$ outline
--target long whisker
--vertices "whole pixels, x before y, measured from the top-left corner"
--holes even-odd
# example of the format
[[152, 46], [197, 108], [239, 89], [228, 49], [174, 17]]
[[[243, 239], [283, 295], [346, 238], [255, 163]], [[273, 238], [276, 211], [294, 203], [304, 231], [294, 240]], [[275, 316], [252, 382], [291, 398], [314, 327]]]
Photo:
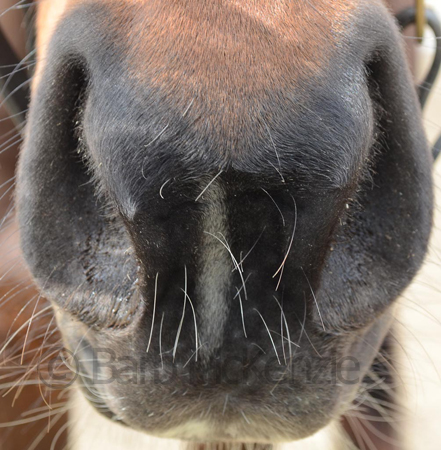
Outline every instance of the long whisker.
[[239, 297], [239, 301], [240, 307], [242, 324], [245, 338], [247, 338], [246, 328], [245, 325], [244, 316], [242, 299], [240, 294], [240, 290], [236, 287], [237, 293], [235, 297], [234, 297], [235, 299], [237, 295]]
[[189, 294], [185, 291], [183, 291], [186, 297], [190, 304], [193, 314], [194, 319], [195, 337], [195, 355], [196, 355], [195, 359], [197, 362], [198, 356], [198, 350], [199, 346], [198, 335], [198, 331], [196, 317], [195, 309], [194, 308], [193, 303], [188, 295]]
[[4, 422], [0, 423], [0, 428], [5, 428], [17, 426], [34, 422], [38, 420], [46, 418], [50, 416], [51, 415], [59, 414], [61, 412], [66, 412], [68, 408], [69, 407], [65, 406], [64, 407], [56, 409], [57, 410], [47, 411], [44, 413], [31, 417], [17, 420], [9, 422]]
[[224, 243], [220, 238], [213, 234], [207, 231], [203, 232], [213, 237], [219, 241], [226, 249], [230, 255], [235, 266], [241, 278], [244, 294], [246, 300], [248, 299], [245, 282], [242, 271], [239, 264], [234, 255], [230, 247], [226, 241], [225, 237], [221, 235], [225, 241]]
[[65, 414], [63, 411], [55, 415], [56, 417], [52, 419], [50, 429], [48, 426], [48, 429], [44, 428], [37, 436], [35, 440], [32, 442], [31, 446], [28, 447], [27, 450], [35, 450], [50, 430], [52, 428], [62, 419]]
[[[25, 323], [16, 330], [6, 342], [0, 350], [0, 356], [8, 346], [17, 335], [27, 326], [30, 319], [28, 319]], [[33, 316], [34, 318], [38, 316], [40, 316], [53, 308], [50, 304], [49, 306], [41, 310]]]
[[287, 321], [286, 316], [283, 310], [282, 306], [276, 296], [273, 296], [273, 297], [277, 303], [281, 311], [281, 316], [283, 319], [285, 327], [287, 334], [288, 341], [289, 345], [289, 352], [290, 360], [292, 360], [292, 353], [291, 340], [290, 333]]
[[195, 202], [197, 202], [207, 190], [221, 174], [222, 174], [223, 170], [222, 168], [211, 180], [197, 197], [196, 196]]
[[293, 230], [291, 238], [288, 247], [287, 251], [283, 260], [280, 266], [277, 270], [273, 276], [274, 279], [280, 271], [281, 273], [276, 287], [276, 291], [277, 291], [281, 282], [284, 267], [292, 247], [296, 230], [297, 222], [297, 206], [294, 198], [291, 194], [292, 201], [293, 200], [295, 212], [295, 216]]
[[174, 362], [176, 354], [178, 344], [180, 335], [182, 328], [185, 315], [187, 296], [186, 291], [187, 293], [187, 270], [185, 265], [184, 267], [185, 274], [184, 287], [184, 303], [183, 310], [180, 322], [178, 328], [173, 351], [173, 362]]
[[31, 317], [29, 321], [28, 327], [26, 333], [24, 342], [23, 347], [20, 364], [24, 364], [23, 363], [24, 354], [28, 338], [31, 325], [32, 325], [32, 321], [33, 319], [40, 300], [42, 296], [38, 296], [37, 300], [34, 307]]
[[159, 353], [161, 361], [161, 366], [163, 370], [164, 368], [163, 358], [162, 347], [162, 333], [164, 317], [165, 313], [163, 311], [160, 324], [159, 337]]
[[[253, 245], [247, 253], [242, 257], [240, 259], [239, 263], [238, 263], [241, 268], [243, 267], [243, 263], [246, 259], [249, 256], [256, 246], [263, 234], [266, 229], [266, 225], [256, 240]], [[235, 268], [233, 268], [233, 271], [237, 269]], [[242, 271], [243, 273], [243, 268]]]
[[255, 308], [254, 307], [254, 311], [256, 311], [259, 315], [264, 324], [265, 327], [267, 331], [274, 349], [279, 365], [281, 365], [281, 363], [276, 347], [270, 331], [266, 323], [266, 322], [260, 312]]
[[283, 224], [284, 228], [286, 224], [285, 222], [285, 219], [282, 212], [280, 208], [277, 204], [274, 199], [270, 194], [268, 191], [263, 188], [260, 189], [271, 199], [271, 200], [277, 209], [282, 219]]
[[146, 351], [148, 354], [151, 343], [154, 327], [155, 318], [156, 312], [157, 290], [158, 282], [158, 277], [159, 273], [157, 273], [155, 279], [154, 297], [153, 310], [152, 322], [148, 344]]
[[307, 282], [311, 291], [318, 313], [321, 323], [324, 332], [325, 331], [326, 331], [323, 320], [318, 304], [317, 299], [315, 295], [309, 280], [306, 275], [305, 271], [301, 268]]

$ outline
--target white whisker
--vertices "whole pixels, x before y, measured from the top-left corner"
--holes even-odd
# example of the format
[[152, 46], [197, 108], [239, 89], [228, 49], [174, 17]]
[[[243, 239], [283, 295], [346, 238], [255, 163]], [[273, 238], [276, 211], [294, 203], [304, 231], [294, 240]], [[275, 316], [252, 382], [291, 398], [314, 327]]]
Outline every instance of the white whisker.
[[[297, 206], [294, 198], [291, 194], [292, 201], [293, 200], [295, 211], [295, 217], [292, 235], [289, 243], [287, 251], [283, 260], [280, 266], [273, 276], [273, 278], [281, 271], [282, 271], [289, 255], [293, 242], [296, 230], [297, 220]], [[284, 272], [282, 272], [277, 285], [276, 287], [276, 291], [277, 291], [280, 284], [283, 273]]]
[[318, 313], [321, 323], [324, 332], [325, 331], [326, 331], [323, 320], [318, 304], [317, 300], [311, 285], [309, 280], [306, 275], [302, 267], [302, 271], [305, 277], [311, 291]]
[[183, 290], [184, 293], [190, 304], [193, 314], [194, 319], [195, 337], [195, 352], [196, 356], [195, 359], [197, 362], [198, 358], [198, 349], [199, 345], [198, 336], [198, 332], [196, 316], [195, 310], [192, 302], [187, 292]]
[[159, 339], [159, 353], [161, 361], [161, 366], [163, 370], [164, 368], [163, 358], [162, 347], [162, 333], [164, 317], [165, 313], [163, 311], [160, 324]]
[[197, 202], [207, 190], [220, 175], [222, 174], [223, 170], [222, 168], [212, 179], [206, 186], [198, 196], [196, 197], [195, 202]]
[[178, 328], [173, 351], [173, 363], [175, 360], [175, 358], [178, 344], [180, 335], [182, 328], [185, 315], [186, 306], [187, 298], [187, 270], [185, 265], [184, 268], [185, 273], [184, 286], [184, 303], [183, 310], [180, 322]]
[[266, 323], [266, 322], [261, 314], [258, 310], [254, 308], [254, 312], [255, 310], [259, 315], [262, 320], [267, 331], [274, 349], [279, 365], [281, 365], [281, 361], [280, 361], [276, 347], [270, 331]]
[[148, 344], [146, 351], [148, 354], [151, 343], [154, 327], [155, 318], [156, 310], [157, 293], [158, 277], [159, 273], [157, 273], [155, 279], [154, 297], [153, 310], [152, 322], [151, 327], [149, 339]]

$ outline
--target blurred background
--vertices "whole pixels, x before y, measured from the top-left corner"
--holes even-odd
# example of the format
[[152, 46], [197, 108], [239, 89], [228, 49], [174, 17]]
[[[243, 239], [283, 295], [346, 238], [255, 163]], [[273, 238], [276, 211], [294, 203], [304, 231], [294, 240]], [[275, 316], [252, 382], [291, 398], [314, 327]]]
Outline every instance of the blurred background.
[[[13, 205], [14, 173], [22, 137], [2, 104], [0, 108], [0, 349], [5, 341], [10, 343], [0, 356], [0, 450], [55, 450], [64, 449], [66, 444], [66, 421], [65, 404], [66, 392], [44, 389], [37, 383], [38, 371], [36, 360], [58, 348], [59, 338], [45, 300], [39, 297], [20, 259]], [[435, 167], [435, 177], [437, 204], [434, 230], [429, 255], [421, 273], [400, 299], [394, 333], [399, 345], [400, 387], [406, 419], [399, 427], [406, 435], [406, 450], [439, 450], [441, 446], [441, 214], [441, 156]], [[33, 54], [29, 55], [29, 47], [24, 24], [32, 21], [33, 5], [29, 0], [0, 0], [0, 28], [8, 39], [19, 59], [25, 58], [20, 70], [32, 70], [35, 60]], [[428, 30], [422, 43], [418, 45], [413, 26], [406, 29], [405, 36], [409, 61], [418, 84], [423, 79], [433, 57], [435, 42], [434, 37]], [[433, 89], [424, 113], [424, 119], [429, 140], [433, 143], [441, 132], [441, 75]], [[414, 4], [416, 0], [389, 0], [389, 6], [396, 12]], [[436, 10], [441, 19], [441, 0], [426, 0], [427, 6]], [[37, 318], [30, 320], [38, 312]]]
[[[441, 448], [441, 156], [434, 167], [436, 204], [435, 222], [429, 254], [426, 259], [426, 263], [415, 281], [402, 296], [396, 329], [397, 337], [403, 344], [401, 355], [402, 373], [406, 374], [402, 389], [404, 394], [407, 419], [403, 426], [407, 440], [407, 450], [418, 449], [435, 450]], [[426, 106], [424, 114], [425, 126], [429, 140], [433, 143], [441, 132], [441, 76], [439, 76]], [[427, 32], [422, 45], [416, 47], [415, 65], [417, 77], [420, 81], [431, 60], [435, 43], [434, 36]], [[436, 10], [439, 18], [441, 18], [441, 0], [426, 0], [427, 5]], [[413, 39], [407, 38], [407, 42]]]
[[[10, 340], [10, 344], [0, 354], [0, 450], [51, 450], [52, 442], [56, 442], [53, 450], [63, 449], [65, 445], [66, 414], [62, 416], [52, 413], [58, 409], [53, 406], [65, 402], [53, 396], [58, 396], [59, 392], [44, 391], [37, 383], [38, 373], [37, 358], [58, 344], [58, 339], [50, 312], [40, 314], [36, 319], [31, 321], [31, 317], [44, 309], [48, 305], [38, 295], [27, 272], [20, 259], [17, 230], [14, 218], [13, 200], [14, 188], [14, 174], [22, 135], [15, 127], [3, 104], [0, 108], [0, 348]], [[24, 19], [30, 12], [28, 2], [13, 0], [0, 0], [0, 28], [9, 41], [19, 59], [25, 58], [28, 54], [24, 24]], [[19, 70], [31, 70], [35, 61], [32, 54]], [[5, 97], [0, 93], [0, 105]], [[12, 72], [15, 67], [8, 67], [7, 70]], [[0, 45], [0, 54], [5, 50]]]

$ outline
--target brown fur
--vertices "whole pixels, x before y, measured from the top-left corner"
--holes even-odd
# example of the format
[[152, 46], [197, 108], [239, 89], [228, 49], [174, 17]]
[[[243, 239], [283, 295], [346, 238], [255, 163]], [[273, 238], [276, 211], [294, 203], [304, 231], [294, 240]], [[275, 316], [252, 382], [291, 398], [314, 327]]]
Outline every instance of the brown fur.
[[[302, 90], [302, 80], [314, 78], [319, 84], [321, 74], [325, 74], [335, 48], [345, 44], [347, 27], [356, 13], [357, 1], [339, 0], [335, 2], [302, 0], [297, 2], [282, 0], [270, 3], [262, 0], [217, 0], [202, 2], [191, 0], [172, 2], [136, 0], [116, 2], [106, 0], [110, 14], [108, 24], [95, 23], [91, 17], [91, 26], [110, 28], [110, 32], [129, 70], [128, 77], [143, 85], [147, 79], [149, 85], [160, 90], [163, 96], [173, 98], [178, 112], [185, 113], [209, 136], [214, 133], [222, 136], [225, 147], [234, 148], [239, 136], [263, 132], [261, 103], [276, 96], [288, 96]], [[80, 5], [85, 0], [63, 0], [43, 3], [39, 16], [38, 25], [40, 57], [44, 58], [47, 43], [56, 24], [65, 12]], [[168, 56], [172, 54], [176, 55], [173, 61]], [[297, 108], [294, 103], [289, 108]]]

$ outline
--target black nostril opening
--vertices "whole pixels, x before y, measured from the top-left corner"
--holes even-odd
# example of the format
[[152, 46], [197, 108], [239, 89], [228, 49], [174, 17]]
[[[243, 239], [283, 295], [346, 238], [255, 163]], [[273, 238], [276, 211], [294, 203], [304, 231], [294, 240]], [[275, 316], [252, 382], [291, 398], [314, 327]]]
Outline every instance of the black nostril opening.
[[73, 55], [62, 56], [49, 54], [50, 63], [45, 66], [32, 100], [25, 144], [21, 155], [17, 195], [21, 233], [22, 249], [29, 267], [44, 294], [89, 326], [100, 327], [118, 327], [130, 324], [139, 305], [136, 264], [131, 252], [131, 242], [115, 210], [110, 211], [110, 201], [100, 190], [94, 168], [90, 162], [89, 150], [83, 139], [82, 127], [84, 112], [90, 97], [90, 87], [88, 70], [84, 60]]

